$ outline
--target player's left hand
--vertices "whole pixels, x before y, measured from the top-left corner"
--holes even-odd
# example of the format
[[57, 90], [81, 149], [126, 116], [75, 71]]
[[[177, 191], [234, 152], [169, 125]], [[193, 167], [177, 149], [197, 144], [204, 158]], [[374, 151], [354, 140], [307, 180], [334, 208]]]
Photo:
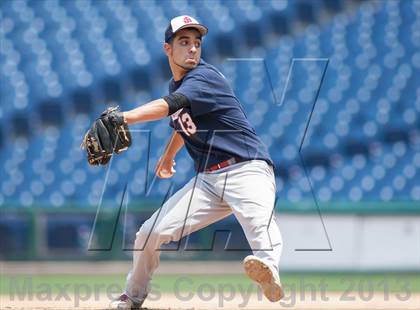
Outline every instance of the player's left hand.
[[91, 165], [106, 165], [109, 161], [113, 153], [119, 153], [127, 149], [131, 144], [131, 135], [122, 113], [117, 107], [111, 107], [104, 111], [100, 116], [93, 124], [84, 137], [81, 146], [81, 148], [86, 150], [87, 154], [88, 162]]

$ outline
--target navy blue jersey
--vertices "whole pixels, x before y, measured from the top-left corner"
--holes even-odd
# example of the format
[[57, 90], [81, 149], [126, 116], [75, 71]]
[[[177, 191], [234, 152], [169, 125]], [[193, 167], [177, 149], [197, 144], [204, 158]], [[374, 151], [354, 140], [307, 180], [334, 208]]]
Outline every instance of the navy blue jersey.
[[265, 146], [259, 138], [247, 118], [239, 102], [224, 76], [213, 66], [201, 60], [198, 66], [189, 72], [179, 81], [170, 80], [169, 93], [181, 93], [189, 99], [190, 106], [182, 109], [171, 115], [170, 125], [182, 135], [188, 152], [194, 161], [196, 171], [200, 172], [230, 158], [235, 157], [243, 160], [262, 159], [272, 165], [272, 161]]

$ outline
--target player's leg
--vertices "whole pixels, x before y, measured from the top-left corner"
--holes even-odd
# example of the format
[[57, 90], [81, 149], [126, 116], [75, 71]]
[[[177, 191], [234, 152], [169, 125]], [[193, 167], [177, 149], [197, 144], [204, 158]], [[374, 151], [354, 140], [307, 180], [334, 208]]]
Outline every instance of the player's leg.
[[177, 241], [189, 234], [224, 218], [232, 213], [231, 209], [218, 197], [212, 193], [211, 185], [199, 175], [199, 177], [193, 179], [177, 192], [158, 210], [144, 223], [136, 235], [135, 245], [133, 255], [133, 268], [127, 278], [127, 283], [126, 292], [128, 296], [136, 301], [140, 302], [144, 300], [148, 292], [148, 285], [151, 279], [153, 273], [158, 266], [159, 262], [161, 245], [173, 241]]
[[[273, 301], [278, 300], [282, 294], [280, 285], [272, 285], [275, 281], [279, 283], [278, 274], [278, 270], [282, 248], [282, 237], [273, 212], [276, 190], [274, 173], [271, 167], [265, 161], [251, 161], [239, 165], [234, 169], [227, 171], [226, 181], [223, 194], [224, 199], [232, 209], [235, 216], [241, 224], [254, 255], [244, 260], [245, 269], [251, 278], [261, 284], [268, 283], [264, 290], [266, 297]], [[268, 291], [272, 286], [276, 290], [272, 292]]]

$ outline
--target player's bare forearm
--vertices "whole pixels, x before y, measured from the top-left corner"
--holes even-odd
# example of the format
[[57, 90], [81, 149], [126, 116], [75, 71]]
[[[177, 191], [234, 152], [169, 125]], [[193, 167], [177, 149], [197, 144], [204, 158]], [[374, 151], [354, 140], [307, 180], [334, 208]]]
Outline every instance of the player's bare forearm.
[[178, 152], [183, 146], [184, 145], [184, 141], [182, 137], [178, 132], [174, 131], [171, 137], [166, 146], [163, 156], [171, 158], [174, 158], [175, 156]]
[[159, 120], [168, 116], [169, 108], [167, 102], [163, 99], [157, 99], [129, 111], [123, 112], [124, 119], [127, 124], [132, 124], [140, 122], [145, 122], [150, 121]]
[[168, 178], [172, 177], [175, 172], [174, 166], [176, 165], [174, 158], [177, 153], [181, 148], [185, 144], [180, 134], [179, 135], [175, 130], [167, 144], [164, 152], [162, 156], [159, 160], [156, 169], [156, 175], [161, 178]]

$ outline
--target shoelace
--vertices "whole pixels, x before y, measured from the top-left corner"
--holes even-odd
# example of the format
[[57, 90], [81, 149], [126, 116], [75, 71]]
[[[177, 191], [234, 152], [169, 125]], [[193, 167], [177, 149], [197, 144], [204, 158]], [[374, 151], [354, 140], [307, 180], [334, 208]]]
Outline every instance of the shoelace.
[[127, 295], [126, 294], [122, 294], [119, 299], [121, 301], [127, 301], [129, 299]]

